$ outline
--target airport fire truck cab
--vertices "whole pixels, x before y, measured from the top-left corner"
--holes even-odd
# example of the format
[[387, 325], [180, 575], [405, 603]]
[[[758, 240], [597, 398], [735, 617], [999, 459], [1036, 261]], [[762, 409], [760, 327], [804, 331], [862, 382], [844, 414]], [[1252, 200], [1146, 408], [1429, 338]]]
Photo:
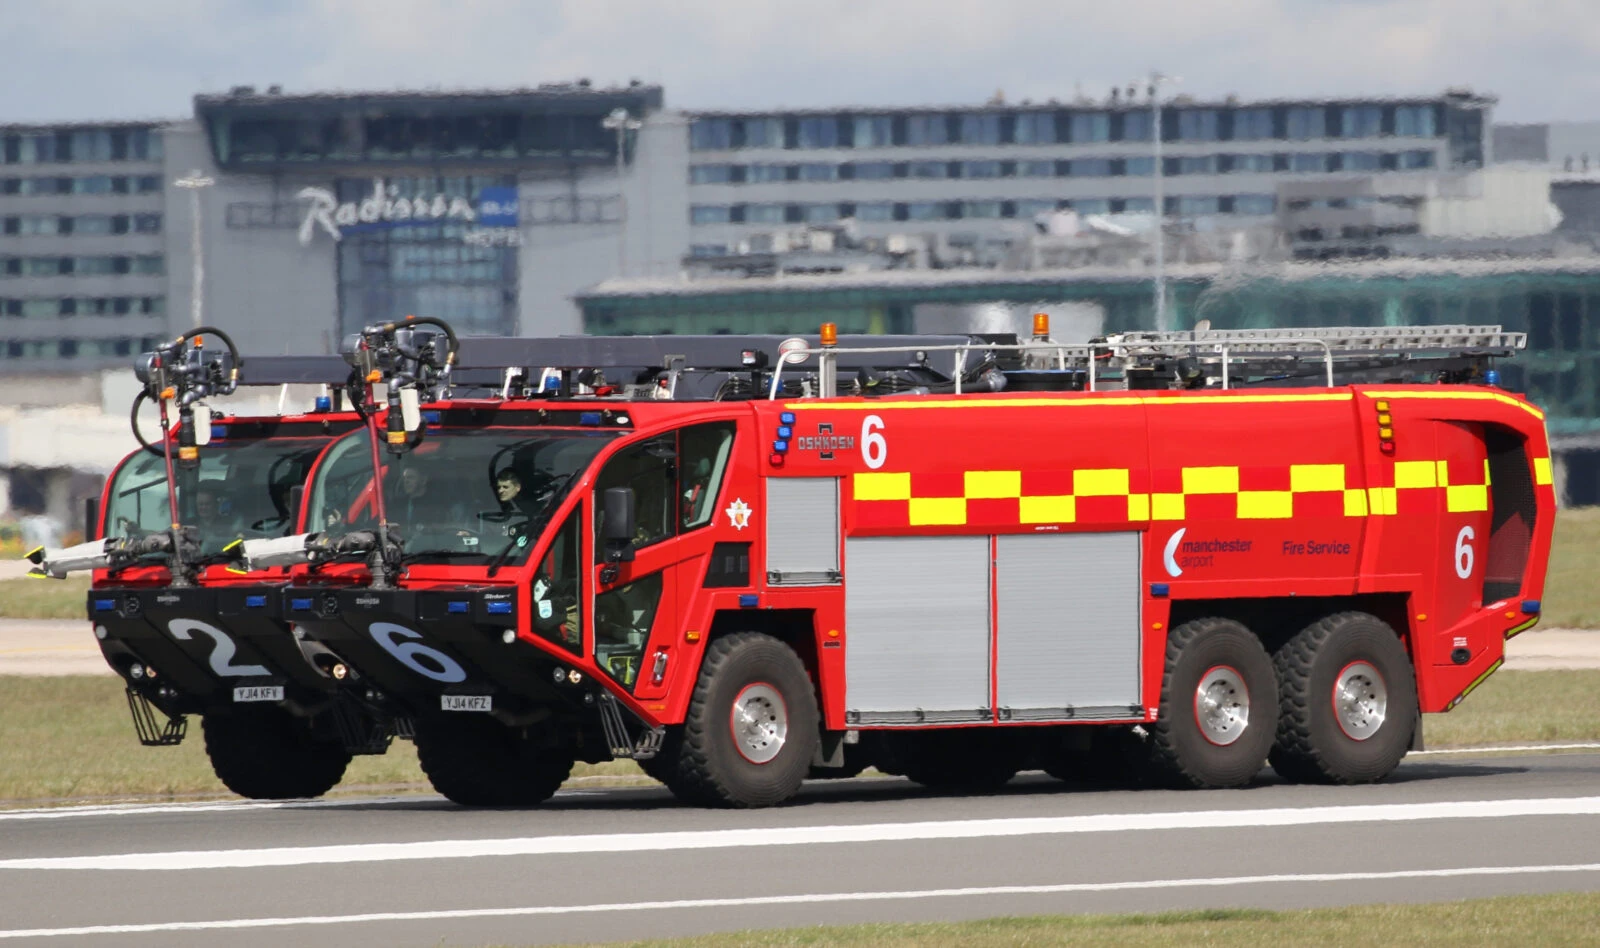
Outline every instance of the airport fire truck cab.
[[1086, 777], [1120, 760], [1172, 785], [1243, 786], [1268, 764], [1289, 781], [1364, 782], [1385, 778], [1421, 737], [1420, 714], [1450, 710], [1502, 663], [1505, 639], [1536, 623], [1555, 509], [1542, 411], [1498, 385], [1492, 363], [1525, 343], [1495, 326], [1127, 333], [1076, 346], [1052, 343], [1042, 320], [1031, 338], [838, 339], [830, 326], [811, 339], [700, 337], [494, 341], [495, 357], [511, 367], [499, 397], [425, 402], [386, 456], [364, 468], [359, 432], [331, 448], [312, 475], [302, 530], [337, 534], [393, 524], [396, 556], [371, 551], [361, 575], [301, 562], [283, 595], [285, 617], [408, 710], [425, 770], [441, 792], [465, 804], [532, 804], [553, 794], [575, 761], [632, 757], [685, 801], [759, 807], [788, 800], [806, 776], [848, 774], [870, 765], [932, 786], [995, 787], [1026, 766]]

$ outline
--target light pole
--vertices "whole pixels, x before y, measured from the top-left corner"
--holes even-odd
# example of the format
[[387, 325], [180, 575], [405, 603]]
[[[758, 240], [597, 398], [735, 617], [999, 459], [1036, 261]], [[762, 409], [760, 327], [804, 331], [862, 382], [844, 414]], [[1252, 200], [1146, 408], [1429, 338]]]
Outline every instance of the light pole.
[[1154, 284], [1155, 328], [1158, 332], [1167, 329], [1166, 307], [1164, 201], [1162, 126], [1160, 91], [1161, 84], [1175, 82], [1180, 80], [1152, 71], [1149, 76], [1147, 90], [1152, 112], [1153, 172], [1155, 271]]
[[626, 276], [627, 266], [626, 234], [627, 218], [626, 198], [623, 186], [625, 147], [627, 133], [641, 128], [643, 123], [638, 119], [633, 118], [625, 108], [619, 107], [612, 110], [602, 121], [602, 128], [615, 131], [617, 138], [617, 147], [616, 154], [619, 195], [619, 235], [618, 254], [619, 276]]
[[199, 169], [195, 169], [187, 176], [173, 181], [175, 186], [189, 190], [191, 198], [193, 272], [192, 304], [191, 309], [193, 327], [198, 328], [202, 323], [204, 270], [203, 261], [202, 227], [200, 194], [202, 189], [212, 186], [216, 182], [212, 177], [204, 175]]

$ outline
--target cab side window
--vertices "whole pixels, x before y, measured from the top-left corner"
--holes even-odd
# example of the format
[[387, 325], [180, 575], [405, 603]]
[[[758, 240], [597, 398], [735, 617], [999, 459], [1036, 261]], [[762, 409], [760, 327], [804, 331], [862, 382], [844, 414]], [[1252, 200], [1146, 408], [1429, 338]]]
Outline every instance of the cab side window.
[[714, 519], [717, 507], [717, 498], [729, 464], [736, 426], [732, 420], [692, 426], [683, 429], [680, 438], [681, 461], [679, 466], [682, 527], [685, 531], [705, 526]]
[[603, 535], [604, 495], [606, 490], [619, 487], [631, 488], [634, 492], [637, 523], [634, 546], [641, 548], [674, 536], [677, 515], [676, 492], [676, 434], [668, 434], [646, 440], [623, 450], [609, 460], [597, 479], [595, 488], [596, 562], [602, 560], [603, 546], [599, 537]]

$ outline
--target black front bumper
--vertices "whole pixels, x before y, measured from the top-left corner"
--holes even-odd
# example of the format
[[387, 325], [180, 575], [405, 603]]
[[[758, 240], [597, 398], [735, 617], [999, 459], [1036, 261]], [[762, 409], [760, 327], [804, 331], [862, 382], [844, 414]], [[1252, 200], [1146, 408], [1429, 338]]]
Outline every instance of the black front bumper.
[[416, 715], [440, 712], [443, 696], [491, 696], [495, 716], [512, 721], [552, 702], [582, 704], [585, 688], [565, 680], [555, 684], [556, 669], [569, 670], [559, 658], [516, 638], [518, 591], [503, 586], [413, 590], [295, 586], [283, 591], [285, 615], [311, 640], [333, 651], [359, 672], [365, 682]]

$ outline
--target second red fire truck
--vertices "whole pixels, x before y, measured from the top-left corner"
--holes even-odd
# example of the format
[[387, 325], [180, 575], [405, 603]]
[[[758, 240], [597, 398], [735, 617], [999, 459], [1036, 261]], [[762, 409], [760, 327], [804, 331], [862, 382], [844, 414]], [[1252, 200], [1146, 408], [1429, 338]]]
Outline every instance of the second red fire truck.
[[[1555, 507], [1542, 411], [1498, 385], [1492, 364], [1524, 344], [1496, 327], [1127, 333], [1080, 347], [1053, 344], [1043, 323], [1032, 338], [894, 339], [772, 339], [498, 340], [489, 364], [523, 366], [496, 398], [415, 400], [389, 425], [381, 459], [359, 432], [332, 446], [310, 478], [296, 578], [284, 592], [284, 616], [408, 709], [425, 770], [444, 794], [466, 804], [534, 803], [552, 794], [576, 762], [632, 757], [686, 801], [756, 807], [788, 800], [808, 774], [849, 773], [869, 764], [932, 786], [995, 787], [1026, 766], [1080, 775], [1116, 756], [1171, 784], [1218, 788], [1247, 784], [1268, 764], [1290, 781], [1363, 782], [1385, 778], [1421, 737], [1420, 714], [1450, 710], [1502, 663], [1505, 639], [1537, 622]], [[329, 569], [333, 548], [366, 568]]]

